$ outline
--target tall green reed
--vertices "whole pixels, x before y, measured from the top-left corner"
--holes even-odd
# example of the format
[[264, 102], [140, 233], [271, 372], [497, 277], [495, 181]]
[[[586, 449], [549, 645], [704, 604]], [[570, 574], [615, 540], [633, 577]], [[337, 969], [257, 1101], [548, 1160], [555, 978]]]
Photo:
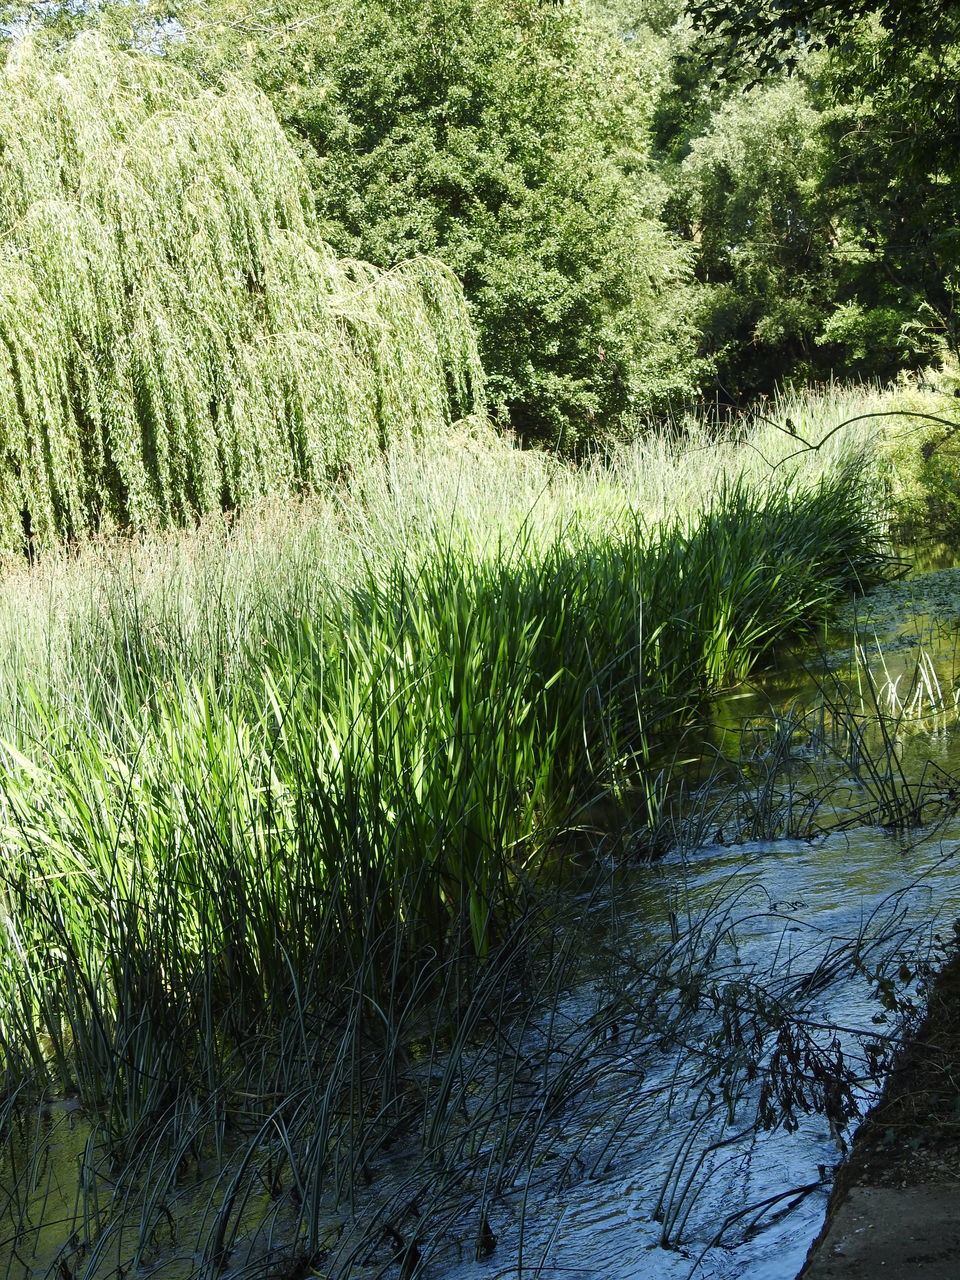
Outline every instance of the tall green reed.
[[[491, 1186], [530, 1151], [526, 1137], [491, 1155], [470, 1115], [469, 1086], [458, 1065], [506, 998], [521, 999], [538, 939], [537, 905], [580, 813], [598, 796], [645, 792], [675, 738], [721, 686], [742, 677], [773, 644], [823, 611], [838, 594], [886, 572], [870, 485], [856, 459], [824, 476], [780, 473], [763, 487], [733, 475], [702, 504], [653, 521], [623, 487], [615, 525], [581, 494], [597, 484], [534, 458], [517, 486], [525, 497], [488, 531], [451, 512], [465, 493], [467, 514], [485, 500], [468, 462], [448, 471], [395, 457], [359, 481], [378, 497], [364, 508], [302, 507], [276, 540], [244, 541], [244, 530], [101, 551], [8, 585], [23, 610], [2, 618], [10, 642], [0, 677], [0, 811], [7, 857], [1, 884], [0, 1061], [6, 1098], [74, 1091], [93, 1117], [109, 1168], [123, 1170], [124, 1203], [138, 1204], [147, 1169], [158, 1195], [143, 1212], [159, 1218], [183, 1171], [213, 1162], [223, 1172], [205, 1218], [204, 1275], [224, 1267], [253, 1177], [283, 1185], [299, 1206], [292, 1232], [317, 1257], [330, 1205], [360, 1196], [368, 1165], [415, 1126], [433, 1181], [456, 1183], [455, 1158], [489, 1162]], [[436, 508], [394, 487], [418, 469], [438, 484]], [[576, 1084], [547, 1075], [536, 1113], [546, 1118]], [[410, 1049], [420, 1039], [440, 1079], [418, 1084]], [[45, 622], [30, 591], [44, 581], [57, 607]], [[413, 1238], [384, 1208], [383, 1231]], [[496, 472], [504, 456], [492, 450], [479, 464]]]
[[[60, 999], [40, 975], [78, 965], [77, 989], [105, 1004], [129, 979], [116, 953], [156, 949], [158, 1017], [197, 981], [218, 1007], [219, 1027], [237, 1026], [286, 992], [289, 977], [320, 963], [315, 937], [326, 937], [331, 957], [360, 959], [374, 939], [398, 929], [411, 953], [465, 939], [481, 954], [523, 901], [529, 877], [580, 806], [601, 791], [636, 784], [669, 737], [722, 683], [742, 677], [762, 652], [845, 587], [883, 571], [853, 472], [798, 495], [774, 488], [759, 502], [732, 486], [692, 525], [680, 519], [651, 531], [638, 516], [616, 542], [566, 527], [545, 550], [519, 542], [479, 556], [455, 541], [435, 547], [415, 571], [402, 556], [311, 613], [278, 610], [253, 627], [228, 668], [218, 660], [192, 675], [170, 671], [164, 634], [137, 625], [136, 599], [106, 625], [113, 645], [72, 649], [67, 663], [79, 694], [71, 710], [24, 697], [19, 742], [6, 745], [0, 782], [10, 861], [7, 876], [12, 952], [30, 958], [29, 1002], [37, 1011]], [[79, 1028], [71, 1011], [47, 1013], [48, 1034], [65, 1047], [91, 1035], [94, 1060], [112, 1052], [97, 1026]]]

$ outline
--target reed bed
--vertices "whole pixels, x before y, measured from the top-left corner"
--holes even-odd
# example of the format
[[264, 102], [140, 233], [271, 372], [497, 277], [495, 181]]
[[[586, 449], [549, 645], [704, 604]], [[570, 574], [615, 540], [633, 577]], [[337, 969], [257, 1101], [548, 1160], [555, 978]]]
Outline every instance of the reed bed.
[[[445, 452], [398, 448], [354, 477], [349, 491], [180, 533], [102, 544], [9, 577], [0, 614], [0, 808], [5, 854], [0, 895], [0, 1096], [9, 1151], [23, 1151], [23, 1104], [75, 1099], [93, 1126], [74, 1209], [50, 1258], [91, 1279], [145, 1264], [185, 1182], [207, 1186], [200, 1248], [184, 1275], [223, 1275], [254, 1206], [267, 1255], [278, 1238], [297, 1245], [250, 1275], [306, 1275], [329, 1250], [329, 1206], [351, 1206], [380, 1156], [402, 1134], [451, 1205], [464, 1164], [488, 1161], [491, 1193], [520, 1158], [486, 1119], [472, 1124], [462, 1056], [524, 1001], [550, 1004], [569, 977], [571, 959], [538, 908], [583, 812], [601, 798], [643, 793], [679, 731], [719, 689], [745, 676], [773, 645], [888, 571], [874, 481], [859, 441], [837, 442], [829, 467], [815, 450], [783, 465], [722, 440], [659, 441], [577, 471], [486, 439], [478, 427]], [[338, 1245], [347, 1275], [373, 1234], [394, 1242], [383, 1265], [414, 1275], [420, 1250], [387, 1196], [353, 1245], [349, 1226]], [[11, 1259], [38, 1229], [42, 1162], [20, 1155]], [[536, 1104], [544, 1115], [563, 1102], [564, 1084], [547, 1073]], [[410, 1065], [416, 1055], [438, 1064], [426, 1080]], [[111, 1169], [112, 1192], [98, 1203], [93, 1190]]]

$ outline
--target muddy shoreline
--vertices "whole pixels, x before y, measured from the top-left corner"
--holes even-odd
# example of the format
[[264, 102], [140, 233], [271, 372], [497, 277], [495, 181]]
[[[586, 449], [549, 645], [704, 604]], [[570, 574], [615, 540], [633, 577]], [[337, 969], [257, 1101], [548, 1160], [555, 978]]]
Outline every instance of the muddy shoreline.
[[924, 1020], [902, 1051], [879, 1100], [858, 1129], [850, 1154], [838, 1168], [823, 1228], [813, 1244], [798, 1280], [873, 1280], [881, 1266], [885, 1275], [932, 1280], [960, 1275], [960, 953], [954, 940], [953, 954], [932, 984]]

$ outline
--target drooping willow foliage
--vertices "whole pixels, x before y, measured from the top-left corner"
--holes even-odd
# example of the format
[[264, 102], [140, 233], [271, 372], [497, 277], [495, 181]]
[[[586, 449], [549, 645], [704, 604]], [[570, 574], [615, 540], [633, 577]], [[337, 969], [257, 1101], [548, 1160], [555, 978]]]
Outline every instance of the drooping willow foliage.
[[44, 54], [25, 42], [14, 48], [0, 74], [0, 551], [22, 551], [25, 519], [41, 543], [108, 526], [144, 527], [242, 503], [264, 493], [314, 488], [363, 452], [407, 433], [436, 429], [456, 413], [475, 409], [483, 386], [473, 336], [458, 283], [442, 265], [422, 258], [385, 274], [364, 263], [337, 260], [319, 237], [304, 173], [264, 97], [236, 80], [210, 89], [156, 56], [113, 51], [88, 35], [58, 54]]

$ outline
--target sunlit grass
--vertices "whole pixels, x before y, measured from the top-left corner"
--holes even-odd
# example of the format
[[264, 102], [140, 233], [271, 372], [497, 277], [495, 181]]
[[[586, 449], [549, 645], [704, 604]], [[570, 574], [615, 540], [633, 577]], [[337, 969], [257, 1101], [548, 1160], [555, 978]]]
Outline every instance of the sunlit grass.
[[[861, 437], [783, 462], [760, 455], [786, 434], [762, 423], [746, 446], [704, 433], [658, 438], [577, 469], [469, 431], [443, 451], [394, 450], [334, 494], [179, 533], [88, 547], [6, 579], [0, 615], [0, 806], [5, 852], [0, 913], [0, 1047], [5, 1097], [76, 1091], [116, 1161], [137, 1162], [150, 1152], [235, 1149], [235, 1115], [250, 1112], [281, 1146], [282, 1180], [298, 1182], [296, 1236], [319, 1248], [321, 1197], [352, 1196], [367, 1157], [401, 1121], [428, 1153], [449, 1139], [460, 1054], [504, 993], [536, 980], [525, 941], [546, 862], [554, 870], [579, 813], [603, 795], [654, 793], [650, 781], [675, 737], [717, 691], [746, 675], [772, 646], [887, 570], [876, 490]], [[438, 1088], [399, 1098], [410, 1042], [457, 1049]], [[205, 1274], [216, 1275], [236, 1220], [229, 1187], [214, 1197]], [[546, 998], [564, 979], [550, 966]]]

